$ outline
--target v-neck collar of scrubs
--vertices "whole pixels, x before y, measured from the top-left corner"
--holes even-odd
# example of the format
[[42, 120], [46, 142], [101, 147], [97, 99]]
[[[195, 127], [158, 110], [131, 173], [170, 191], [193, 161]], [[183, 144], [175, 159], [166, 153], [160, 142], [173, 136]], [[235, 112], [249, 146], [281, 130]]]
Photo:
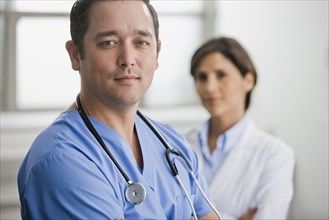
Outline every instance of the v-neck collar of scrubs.
[[[94, 126], [98, 128], [95, 130], [97, 130], [102, 139], [117, 143], [116, 147], [119, 146], [128, 154], [130, 159], [135, 162], [136, 167], [144, 177], [150, 180], [153, 179], [154, 171], [154, 166], [150, 165], [155, 162], [152, 161], [152, 157], [150, 153], [153, 143], [152, 139], [150, 136], [148, 127], [144, 123], [141, 118], [136, 115], [135, 122], [135, 128], [137, 133], [137, 137], [140, 145], [143, 162], [143, 168], [139, 167], [134, 156], [129, 143], [124, 139], [122, 135], [115, 130], [109, 126], [94, 118], [89, 116], [89, 118]], [[150, 183], [153, 186], [152, 180]], [[105, 135], [106, 133], [111, 135]]]
[[[151, 149], [158, 146], [154, 146], [154, 141], [151, 137], [149, 133], [149, 129], [142, 120], [137, 116], [136, 115], [135, 125], [139, 143], [140, 145], [143, 161], [143, 168], [141, 172], [141, 173], [148, 182], [151, 188], [153, 189], [154, 187], [154, 171], [155, 167], [151, 164], [156, 163], [156, 161], [153, 161], [153, 158], [151, 152], [155, 149]], [[138, 166], [137, 164], [136, 162], [136, 166]]]

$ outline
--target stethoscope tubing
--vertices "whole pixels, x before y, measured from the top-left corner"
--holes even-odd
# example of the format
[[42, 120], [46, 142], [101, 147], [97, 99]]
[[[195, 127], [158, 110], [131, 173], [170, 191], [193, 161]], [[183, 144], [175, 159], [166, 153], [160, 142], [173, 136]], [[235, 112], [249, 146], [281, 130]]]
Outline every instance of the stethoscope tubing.
[[184, 156], [184, 155], [180, 153], [177, 149], [172, 148], [169, 144], [161, 134], [149, 120], [139, 111], [137, 111], [137, 115], [142, 118], [142, 119], [149, 127], [152, 131], [157, 137], [166, 149], [166, 158], [169, 165], [174, 176], [176, 176], [178, 175], [178, 171], [175, 165], [171, 161], [170, 155], [171, 153], [174, 154], [183, 159], [188, 167], [189, 170], [192, 170], [192, 167]]
[[85, 112], [83, 107], [82, 106], [80, 98], [80, 94], [79, 93], [76, 99], [76, 103], [78, 111], [84, 122], [89, 130], [93, 135], [104, 150], [113, 162], [120, 172], [128, 184], [129, 186], [132, 182], [128, 176], [123, 170], [115, 158], [109, 150], [106, 145], [103, 141], [94, 127], [88, 118], [87, 114]]
[[147, 118], [138, 110], [137, 109], [137, 114], [148, 126], [161, 142], [166, 149], [167, 150], [172, 150], [172, 149], [164, 138], [161, 134]]
[[[195, 176], [193, 171], [190, 165], [184, 157], [177, 157], [178, 159], [183, 160], [184, 163], [180, 163], [188, 167], [184, 167], [186, 168], [193, 179], [197, 187], [200, 191], [203, 197], [211, 208], [213, 209], [215, 213], [219, 218], [220, 219], [222, 219], [219, 213], [215, 207], [209, 199], [202, 188], [199, 182]], [[177, 174], [178, 179], [176, 178], [180, 184], [188, 199], [190, 202], [190, 199], [185, 188], [180, 179], [178, 175]], [[189, 202], [193, 213], [195, 212], [194, 207], [192, 204], [192, 203]], [[195, 219], [197, 220], [197, 216]]]
[[[171, 161], [170, 154], [176, 155], [179, 159], [184, 161], [186, 168], [194, 180], [198, 189], [199, 189], [206, 201], [220, 219], [221, 219], [220, 215], [214, 206], [207, 197], [201, 187], [193, 172], [192, 168], [190, 164], [184, 156], [176, 149], [172, 148], [169, 144], [161, 134], [155, 127], [141, 112], [137, 110], [137, 114], [148, 126], [161, 142], [165, 148], [166, 159], [174, 176], [185, 194], [195, 219], [198, 220], [191, 198], [188, 193], [178, 174], [178, 170], [176, 166], [174, 161]], [[128, 185], [128, 189], [126, 192], [126, 196], [128, 200], [135, 204], [139, 204], [145, 199], [146, 193], [145, 189], [142, 184], [133, 182], [124, 171], [120, 165], [109, 150], [104, 142], [88, 118], [88, 117], [82, 106], [80, 98], [80, 94], [78, 94], [76, 100], [76, 105], [79, 113], [87, 127], [110, 158], [118, 169], [124, 178]], [[133, 194], [137, 192], [144, 191], [142, 197], [138, 198], [135, 196], [131, 196], [133, 201], [128, 198], [127, 194]], [[129, 187], [133, 188], [133, 190], [129, 190]]]

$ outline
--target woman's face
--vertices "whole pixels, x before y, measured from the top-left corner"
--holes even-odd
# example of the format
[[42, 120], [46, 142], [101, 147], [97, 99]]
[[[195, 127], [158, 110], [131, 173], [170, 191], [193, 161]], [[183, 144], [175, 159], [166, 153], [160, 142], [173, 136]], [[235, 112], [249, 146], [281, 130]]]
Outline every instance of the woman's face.
[[197, 92], [199, 95], [203, 105], [213, 117], [241, 118], [244, 113], [245, 109], [245, 102], [246, 94], [253, 88], [253, 77], [249, 72], [244, 78], [240, 73], [237, 67], [232, 62], [219, 52], [214, 52], [203, 58], [196, 70], [195, 77], [195, 83]]

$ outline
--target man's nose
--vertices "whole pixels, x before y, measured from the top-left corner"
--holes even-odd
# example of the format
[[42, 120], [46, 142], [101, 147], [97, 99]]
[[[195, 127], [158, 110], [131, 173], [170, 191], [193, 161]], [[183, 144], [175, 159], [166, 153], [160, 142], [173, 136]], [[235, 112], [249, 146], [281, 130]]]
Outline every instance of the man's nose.
[[123, 67], [127, 67], [134, 66], [136, 61], [135, 60], [135, 54], [134, 47], [126, 44], [127, 45], [122, 45], [122, 46], [119, 59], [118, 62], [119, 62], [119, 66]]

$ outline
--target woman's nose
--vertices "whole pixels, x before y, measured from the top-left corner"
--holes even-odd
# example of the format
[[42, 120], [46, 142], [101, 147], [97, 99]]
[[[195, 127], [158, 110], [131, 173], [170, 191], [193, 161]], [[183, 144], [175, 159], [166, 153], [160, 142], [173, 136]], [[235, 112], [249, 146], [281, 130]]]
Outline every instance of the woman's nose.
[[215, 77], [212, 77], [212, 75], [210, 75], [207, 80], [205, 84], [205, 90], [210, 93], [216, 91], [218, 87], [218, 83]]

